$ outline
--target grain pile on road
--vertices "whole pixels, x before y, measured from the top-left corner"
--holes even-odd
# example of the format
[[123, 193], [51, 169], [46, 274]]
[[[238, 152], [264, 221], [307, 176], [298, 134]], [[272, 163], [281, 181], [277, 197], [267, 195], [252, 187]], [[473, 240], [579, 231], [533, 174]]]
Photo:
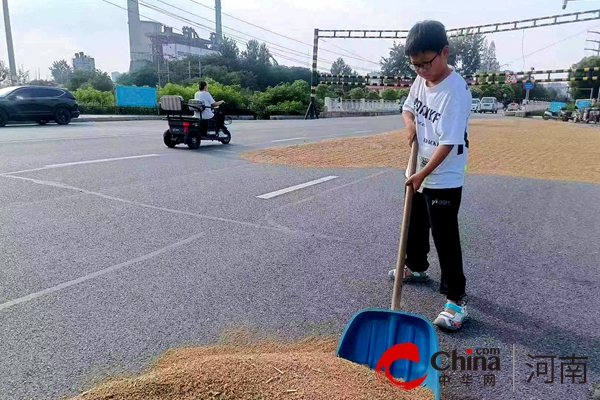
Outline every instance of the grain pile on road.
[[74, 399], [79, 400], [152, 400], [156, 399], [199, 400], [211, 399], [230, 400], [294, 399], [363, 400], [429, 400], [435, 398], [429, 389], [419, 388], [407, 392], [377, 380], [374, 371], [334, 356], [337, 343], [334, 339], [308, 339], [301, 342], [284, 344], [273, 342], [226, 344], [209, 347], [186, 348], [169, 351], [148, 370], [139, 377], [109, 380]]
[[[594, 127], [556, 121], [547, 121], [517, 118], [504, 118], [500, 119], [472, 119], [469, 130], [470, 152], [467, 173], [501, 175], [546, 179], [600, 183], [600, 159], [597, 155], [600, 147], [600, 130]], [[408, 146], [402, 130], [368, 137], [349, 138], [328, 140], [317, 143], [262, 149], [243, 153], [242, 157], [250, 161], [261, 163], [323, 168], [358, 168], [379, 167], [406, 168], [410, 150]]]

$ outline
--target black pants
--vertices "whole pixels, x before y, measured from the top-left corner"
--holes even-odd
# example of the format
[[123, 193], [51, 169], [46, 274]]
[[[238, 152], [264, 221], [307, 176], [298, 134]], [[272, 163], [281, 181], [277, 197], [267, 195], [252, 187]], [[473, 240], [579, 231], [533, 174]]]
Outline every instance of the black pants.
[[429, 231], [431, 230], [435, 246], [438, 254], [441, 270], [440, 293], [445, 294], [449, 300], [460, 301], [465, 295], [466, 279], [463, 272], [462, 255], [458, 223], [458, 213], [461, 201], [462, 187], [447, 189], [432, 189], [424, 188], [422, 193], [414, 193], [408, 235], [406, 264], [409, 269], [416, 272], [425, 272], [429, 267], [427, 256], [430, 250], [429, 239]]

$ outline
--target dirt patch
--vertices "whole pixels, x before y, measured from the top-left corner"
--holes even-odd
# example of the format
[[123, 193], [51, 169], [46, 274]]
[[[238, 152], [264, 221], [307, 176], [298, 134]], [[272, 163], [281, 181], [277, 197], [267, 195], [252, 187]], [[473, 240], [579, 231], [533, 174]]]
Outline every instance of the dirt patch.
[[[571, 123], [514, 118], [485, 120], [481, 119], [472, 119], [469, 131], [469, 159], [467, 169], [467, 173], [501, 175], [548, 179], [600, 183], [600, 158], [598, 154], [600, 147], [600, 129]], [[327, 140], [317, 143], [263, 149], [242, 153], [243, 158], [253, 162], [307, 167], [328, 168], [358, 168], [379, 167], [406, 168], [410, 150], [407, 144], [404, 130], [366, 137]]]
[[184, 348], [169, 351], [141, 376], [108, 380], [73, 400], [152, 400], [156, 399], [199, 400], [211, 399], [230, 400], [294, 399], [367, 400], [377, 399], [386, 400], [417, 400], [434, 399], [433, 392], [422, 387], [408, 392], [378, 381], [373, 370], [334, 356], [338, 341], [332, 338], [308, 339], [297, 343], [253, 342], [243, 338], [235, 343], [225, 343], [208, 347]]

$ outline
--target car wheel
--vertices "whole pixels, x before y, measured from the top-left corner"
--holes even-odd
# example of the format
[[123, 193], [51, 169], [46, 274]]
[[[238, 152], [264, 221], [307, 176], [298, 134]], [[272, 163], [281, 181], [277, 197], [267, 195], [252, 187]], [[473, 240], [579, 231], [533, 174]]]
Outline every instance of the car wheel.
[[7, 124], [8, 120], [8, 114], [4, 111], [0, 111], [0, 127], [4, 127]]
[[174, 148], [176, 145], [177, 144], [173, 141], [170, 133], [169, 130], [166, 130], [163, 135], [164, 144], [168, 147], [170, 148]]
[[200, 139], [199, 135], [190, 135], [190, 137], [188, 139], [188, 147], [195, 150], [199, 148], [200, 146]]
[[71, 114], [69, 110], [67, 108], [63, 107], [59, 107], [55, 112], [54, 117], [55, 122], [60, 125], [66, 125], [70, 123], [71, 121]]
[[227, 128], [223, 128], [222, 131], [226, 136], [226, 138], [220, 140], [221, 143], [224, 144], [229, 144], [231, 139], [231, 135]]

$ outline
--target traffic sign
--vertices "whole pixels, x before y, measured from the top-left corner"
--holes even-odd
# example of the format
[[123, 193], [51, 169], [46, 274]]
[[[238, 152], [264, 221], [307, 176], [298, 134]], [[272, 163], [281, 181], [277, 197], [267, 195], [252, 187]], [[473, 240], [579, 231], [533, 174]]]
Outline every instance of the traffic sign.
[[517, 76], [514, 74], [507, 74], [505, 77], [505, 84], [513, 84], [517, 83]]
[[528, 81], [524, 83], [524, 89], [527, 90], [532, 90], [534, 86], [534, 83], [530, 81]]

